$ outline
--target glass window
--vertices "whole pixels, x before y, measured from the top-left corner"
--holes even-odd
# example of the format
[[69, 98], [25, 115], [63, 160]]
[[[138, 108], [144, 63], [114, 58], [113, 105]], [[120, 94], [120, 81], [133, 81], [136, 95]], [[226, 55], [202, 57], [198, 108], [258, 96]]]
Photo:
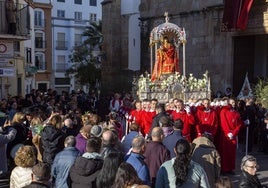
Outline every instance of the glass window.
[[60, 18], [65, 18], [65, 11], [63, 10], [57, 10], [57, 17]]
[[57, 2], [65, 2], [65, 0], [57, 0]]
[[35, 33], [35, 47], [38, 48], [44, 48], [44, 44], [43, 35], [42, 33]]
[[97, 6], [97, 0], [91, 0], [89, 1], [90, 5], [91, 6]]
[[89, 17], [90, 21], [95, 22], [97, 21], [97, 14], [91, 13], [90, 14], [90, 19]]
[[77, 4], [82, 4], [82, 0], [75, 0], [74, 3]]
[[34, 11], [34, 25], [37, 26], [42, 27], [43, 25], [42, 12], [40, 11]]
[[82, 12], [75, 12], [75, 14], [74, 19], [77, 20], [82, 20]]
[[58, 58], [58, 63], [62, 64], [65, 63], [65, 56], [63, 55], [58, 55], [57, 60]]
[[75, 34], [75, 46], [81, 45], [82, 41], [82, 35], [80, 34]]
[[43, 54], [39, 53], [41, 54], [36, 54], [35, 57], [35, 65], [38, 69], [39, 70], [46, 70], [46, 65], [44, 57], [45, 57], [44, 54]]

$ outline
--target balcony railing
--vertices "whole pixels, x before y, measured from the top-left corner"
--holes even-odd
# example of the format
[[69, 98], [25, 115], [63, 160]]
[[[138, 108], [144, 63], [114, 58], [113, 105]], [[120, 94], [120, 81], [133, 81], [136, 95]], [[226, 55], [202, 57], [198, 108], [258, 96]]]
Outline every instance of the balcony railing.
[[68, 42], [66, 41], [56, 41], [56, 50], [66, 50], [69, 48], [67, 46]]
[[54, 71], [59, 72], [67, 72], [65, 71], [69, 69], [70, 67], [71, 69], [72, 64], [66, 63], [56, 63], [56, 70]]
[[30, 30], [30, 20], [29, 16], [30, 16], [29, 10], [29, 6], [24, 4], [13, 4], [13, 11], [7, 11], [5, 4], [5, 0], [0, 0], [0, 34], [8, 34], [22, 36], [26, 36], [29, 34]]
[[37, 67], [37, 71], [46, 71], [47, 69], [47, 63], [45, 62], [36, 62], [35, 65]]
[[35, 41], [35, 48], [40, 49], [44, 49], [45, 47], [46, 42], [41, 40], [42, 41], [36, 40]]

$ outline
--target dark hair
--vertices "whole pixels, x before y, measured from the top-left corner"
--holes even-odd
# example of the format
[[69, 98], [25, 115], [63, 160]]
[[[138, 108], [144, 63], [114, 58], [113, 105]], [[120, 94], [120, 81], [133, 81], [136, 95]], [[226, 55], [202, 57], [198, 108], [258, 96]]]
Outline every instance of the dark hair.
[[183, 127], [183, 121], [180, 119], [178, 119], [174, 121], [173, 127], [177, 129], [181, 129], [182, 131]]
[[176, 155], [175, 161], [173, 165], [174, 170], [176, 178], [176, 185], [178, 185], [180, 186], [186, 181], [188, 173], [188, 167], [190, 163], [191, 158], [190, 155], [191, 149], [190, 145], [188, 141], [183, 139], [179, 139], [181, 140], [178, 140], [175, 147]]
[[122, 163], [124, 159], [124, 155], [121, 153], [117, 152], [113, 152], [111, 153], [110, 153], [105, 157], [102, 169], [99, 174], [96, 182], [97, 188], [109, 188], [113, 185], [118, 167]]
[[133, 166], [131, 164], [124, 162], [122, 162], [117, 171], [114, 183], [112, 187], [115, 188], [122, 188], [128, 186], [130, 186], [136, 184], [143, 184], [142, 180], [139, 178], [137, 173]]
[[87, 140], [86, 149], [87, 152], [95, 152], [99, 153], [101, 148], [101, 143], [102, 143], [100, 138], [96, 137], [92, 137]]
[[233, 187], [231, 179], [227, 176], [220, 176], [215, 185], [216, 187], [217, 188], [231, 188]]

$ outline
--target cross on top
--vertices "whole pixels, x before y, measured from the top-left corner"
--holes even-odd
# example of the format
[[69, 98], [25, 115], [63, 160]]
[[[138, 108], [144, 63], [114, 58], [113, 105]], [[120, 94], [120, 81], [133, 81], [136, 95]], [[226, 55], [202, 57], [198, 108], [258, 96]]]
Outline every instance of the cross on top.
[[168, 12], [165, 12], [164, 14], [166, 23], [169, 22]]

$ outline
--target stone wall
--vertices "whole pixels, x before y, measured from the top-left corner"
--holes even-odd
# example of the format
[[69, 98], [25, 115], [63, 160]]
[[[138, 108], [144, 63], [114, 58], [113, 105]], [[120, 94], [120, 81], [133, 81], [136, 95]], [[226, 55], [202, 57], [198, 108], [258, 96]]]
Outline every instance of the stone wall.
[[[207, 69], [211, 80], [211, 87], [214, 91], [219, 90], [224, 91], [225, 88], [233, 85], [233, 66], [234, 62], [233, 53], [233, 37], [247, 35], [254, 35], [267, 34], [268, 30], [268, 14], [267, 10], [268, 0], [255, 0], [252, 7], [249, 17], [248, 29], [244, 31], [230, 32], [221, 32], [220, 27], [223, 14], [223, 0], [208, 0], [204, 1], [196, 0], [182, 0], [178, 1], [168, 0], [141, 0], [140, 11], [142, 24], [141, 43], [141, 72], [150, 71], [150, 62], [149, 35], [153, 27], [164, 22], [164, 12], [168, 12], [170, 16], [169, 22], [173, 23], [185, 28], [187, 36], [186, 53], [186, 74], [193, 73], [196, 77], [200, 77]], [[128, 81], [122, 84], [122, 78], [127, 78], [131, 79], [132, 75], [123, 71], [127, 67], [128, 57], [127, 51], [128, 47], [127, 39], [128, 37], [128, 27], [127, 16], [120, 16], [120, 0], [105, 0], [103, 3], [103, 24], [104, 44], [103, 49], [107, 55], [104, 59], [102, 73], [103, 77], [102, 84], [107, 89], [117, 87], [119, 89], [127, 85]], [[116, 80], [116, 84], [111, 83], [111, 80]], [[180, 67], [182, 71], [182, 62], [180, 62]]]

